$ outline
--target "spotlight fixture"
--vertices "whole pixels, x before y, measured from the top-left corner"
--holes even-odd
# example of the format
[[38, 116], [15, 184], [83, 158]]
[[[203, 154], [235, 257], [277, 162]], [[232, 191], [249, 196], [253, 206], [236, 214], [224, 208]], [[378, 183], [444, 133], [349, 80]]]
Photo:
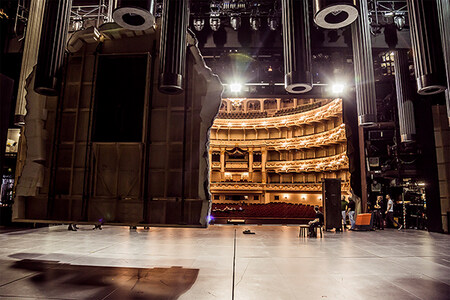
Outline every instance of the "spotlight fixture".
[[216, 13], [220, 11], [220, 7], [221, 5], [219, 1], [212, 1], [210, 4], [210, 8], [212, 13]]
[[406, 22], [405, 15], [395, 15], [393, 19], [394, 23], [396, 26], [398, 30], [402, 30], [404, 27]]
[[205, 22], [204, 19], [194, 19], [193, 21], [193, 25], [196, 31], [202, 31], [204, 27]]
[[238, 83], [233, 83], [229, 85], [230, 89], [231, 92], [238, 93], [240, 92], [242, 88], [242, 84]]
[[277, 28], [279, 24], [279, 22], [277, 18], [272, 16], [269, 16], [267, 20], [268, 25], [270, 30], [275, 31]]
[[339, 94], [343, 93], [345, 89], [345, 85], [341, 83], [335, 83], [333, 84], [331, 89], [333, 94]]
[[251, 28], [255, 31], [259, 30], [259, 29], [261, 25], [261, 21], [259, 17], [250, 17], [250, 22]]
[[239, 16], [231, 16], [230, 19], [230, 24], [232, 28], [236, 31], [237, 30], [241, 27], [241, 17]]
[[77, 17], [73, 19], [72, 28], [73, 31], [77, 31], [83, 29], [84, 22], [83, 21], [82, 17]]
[[211, 17], [209, 21], [211, 29], [214, 31], [218, 31], [220, 27], [221, 23], [221, 22], [220, 18], [216, 17]]

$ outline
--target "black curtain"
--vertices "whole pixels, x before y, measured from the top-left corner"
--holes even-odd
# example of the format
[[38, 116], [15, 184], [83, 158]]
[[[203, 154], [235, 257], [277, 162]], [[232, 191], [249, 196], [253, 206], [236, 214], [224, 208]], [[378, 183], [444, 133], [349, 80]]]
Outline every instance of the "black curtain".
[[[427, 229], [431, 232], [443, 232], [440, 200], [439, 183], [437, 165], [436, 151], [432, 110], [432, 99], [430, 99], [432, 96], [420, 98], [414, 103], [414, 105], [417, 135], [417, 142], [421, 155], [420, 155], [417, 163], [420, 173], [421, 178], [425, 183], [427, 223]], [[432, 97], [442, 97], [442, 96], [437, 95]]]
[[3, 175], [3, 167], [5, 155], [7, 134], [8, 132], [10, 117], [10, 111], [14, 82], [12, 79], [0, 73], [0, 180]]
[[347, 154], [349, 161], [350, 185], [353, 191], [358, 197], [362, 198], [361, 179], [360, 157], [359, 148], [358, 121], [356, 102], [356, 97], [355, 93], [349, 93], [347, 96], [343, 97], [343, 119], [345, 126], [346, 130], [347, 146]]

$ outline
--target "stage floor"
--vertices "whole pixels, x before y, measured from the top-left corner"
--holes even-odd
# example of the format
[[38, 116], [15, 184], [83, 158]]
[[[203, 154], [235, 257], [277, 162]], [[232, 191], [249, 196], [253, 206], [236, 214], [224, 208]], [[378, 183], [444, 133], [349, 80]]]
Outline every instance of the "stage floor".
[[[76, 232], [67, 231], [67, 225], [17, 231], [0, 232], [0, 299], [231, 299], [234, 291], [234, 299], [396, 299], [450, 299], [450, 236], [413, 230], [399, 231], [392, 229], [374, 232], [346, 232], [342, 233], [326, 232], [323, 238], [298, 238], [298, 226], [211, 226], [207, 229], [156, 228], [131, 230], [127, 227], [104, 227], [101, 231], [85, 225]], [[243, 229], [249, 229], [257, 233], [253, 235], [243, 235]]]

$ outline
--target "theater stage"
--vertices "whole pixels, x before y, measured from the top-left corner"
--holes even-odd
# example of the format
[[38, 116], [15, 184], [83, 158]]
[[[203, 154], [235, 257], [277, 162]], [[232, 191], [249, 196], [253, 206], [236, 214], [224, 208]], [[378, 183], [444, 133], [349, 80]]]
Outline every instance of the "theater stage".
[[[85, 225], [76, 232], [67, 232], [67, 226], [60, 226], [0, 233], [0, 299], [232, 299], [234, 277], [234, 299], [450, 299], [450, 236], [413, 230], [399, 231], [393, 229], [374, 232], [325, 233], [324, 238], [312, 239], [298, 238], [298, 226], [211, 226], [207, 229], [167, 228], [158, 228], [130, 230], [126, 227], [104, 227], [101, 231]], [[241, 232], [247, 228], [253, 230], [256, 235], [245, 235]]]

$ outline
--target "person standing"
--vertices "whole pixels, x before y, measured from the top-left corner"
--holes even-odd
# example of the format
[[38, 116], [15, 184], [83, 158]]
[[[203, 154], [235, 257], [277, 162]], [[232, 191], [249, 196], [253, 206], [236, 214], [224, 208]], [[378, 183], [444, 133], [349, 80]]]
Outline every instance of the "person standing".
[[384, 230], [384, 221], [382, 216], [382, 212], [383, 198], [380, 194], [380, 196], [377, 196], [377, 200], [374, 206], [375, 227], [379, 229]]
[[341, 203], [341, 211], [344, 227], [345, 230], [346, 228], [346, 223], [347, 209], [348, 203], [345, 196], [342, 196]]
[[399, 224], [395, 221], [393, 216], [394, 210], [394, 205], [393, 201], [390, 196], [391, 195], [386, 195], [387, 202], [386, 217], [386, 222], [390, 222], [399, 230], [401, 230], [403, 226]]
[[351, 225], [350, 231], [355, 229], [355, 218], [354, 220], [355, 214], [355, 210], [356, 204], [352, 198], [351, 197], [347, 206], [347, 214], [348, 214]]

